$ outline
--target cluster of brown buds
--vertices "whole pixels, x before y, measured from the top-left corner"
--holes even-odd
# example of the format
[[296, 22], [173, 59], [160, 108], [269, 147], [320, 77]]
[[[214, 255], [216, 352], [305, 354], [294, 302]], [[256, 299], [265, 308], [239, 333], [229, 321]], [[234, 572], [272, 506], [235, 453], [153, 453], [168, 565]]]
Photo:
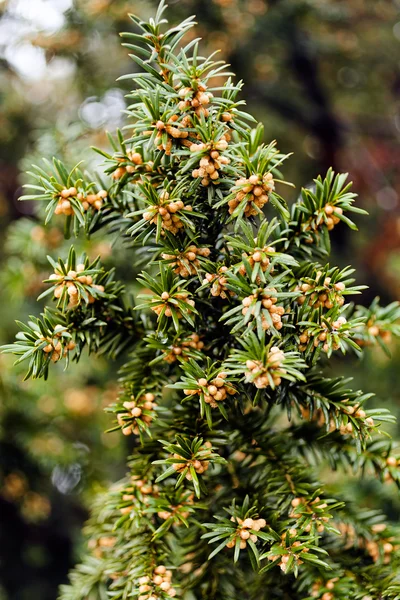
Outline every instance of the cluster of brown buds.
[[[326, 422], [324, 412], [320, 409], [313, 410], [311, 414], [310, 407], [300, 406], [300, 412], [303, 419], [316, 423], [319, 427], [323, 427]], [[337, 430], [336, 424], [333, 418], [329, 422], [329, 433]], [[350, 432], [350, 427], [348, 432], [350, 433], [353, 429], [352, 425], [349, 423], [351, 427], [351, 431]]]
[[[153, 310], [158, 316], [162, 311], [164, 307], [166, 307], [164, 313], [165, 317], [172, 317], [172, 313], [171, 306], [175, 309], [175, 312], [178, 318], [182, 318], [182, 313], [176, 308], [175, 304], [169, 304], [170, 297], [169, 293], [165, 291], [161, 294], [162, 304], [160, 304], [158, 300], [154, 299], [153, 298], [153, 302], [158, 302], [157, 306], [151, 307], [152, 312]], [[190, 292], [182, 291], [173, 294], [173, 299], [185, 301], [188, 304], [194, 308], [195, 304], [194, 300], [188, 298]], [[193, 312], [189, 309], [186, 309], [188, 313]]]
[[204, 347], [204, 342], [200, 340], [200, 336], [196, 333], [194, 333], [189, 336], [183, 339], [178, 339], [176, 344], [171, 347], [166, 351], [163, 351], [165, 355], [163, 359], [170, 364], [176, 361], [179, 356], [182, 359], [186, 359], [191, 350], [202, 350]]
[[234, 395], [238, 392], [233, 386], [225, 381], [227, 374], [226, 372], [222, 372], [217, 375], [217, 377], [209, 382], [204, 378], [200, 378], [197, 382], [199, 388], [195, 390], [191, 389], [185, 389], [184, 392], [187, 395], [204, 394], [204, 401], [213, 408], [217, 408], [217, 402], [226, 400], [228, 394], [230, 395]]
[[[298, 345], [300, 351], [305, 351], [309, 342], [312, 337], [314, 338], [313, 342], [314, 348], [318, 347], [322, 342], [323, 346], [323, 351], [328, 353], [329, 346], [326, 340], [329, 333], [329, 327], [324, 321], [321, 326], [325, 330], [321, 332], [316, 331], [316, 332], [305, 330], [299, 337], [300, 344]], [[331, 323], [332, 332], [337, 332], [347, 321], [345, 317], [341, 316], [336, 320]], [[333, 350], [338, 350], [341, 346], [337, 343], [335, 341], [332, 345]]]
[[206, 91], [208, 87], [204, 84], [197, 84], [197, 92], [190, 87], [183, 87], [179, 89], [178, 94], [181, 100], [178, 104], [179, 110], [184, 111], [188, 109], [193, 108], [198, 117], [202, 115], [209, 117], [209, 111], [206, 107], [211, 102], [213, 95]]
[[209, 248], [199, 248], [194, 245], [190, 245], [182, 252], [175, 254], [162, 253], [162, 259], [173, 261], [170, 264], [176, 274], [178, 274], [182, 277], [188, 277], [196, 274], [200, 264], [197, 256], [208, 257], [211, 252]]
[[[363, 420], [363, 423], [369, 427], [373, 427], [375, 423], [372, 417], [367, 417], [366, 412], [358, 405], [346, 405], [344, 410], [346, 414], [350, 415], [355, 418]], [[346, 425], [342, 424], [339, 429], [343, 435], [353, 433], [353, 426], [351, 422], [348, 422]], [[331, 430], [337, 429], [333, 422], [331, 422]], [[348, 401], [342, 401], [345, 403]]]
[[[310, 420], [316, 423], [321, 427], [325, 424], [326, 420], [324, 413], [321, 409], [314, 410], [311, 414], [310, 408], [301, 406], [300, 411], [303, 419]], [[366, 417], [365, 411], [358, 406], [348, 405], [344, 410], [345, 414], [351, 415], [355, 418], [363, 420], [364, 424], [370, 427], [374, 427], [374, 421], [372, 417]], [[340, 433], [344, 435], [347, 434], [351, 434], [355, 431], [351, 422], [347, 422], [346, 425], [342, 423], [339, 428]], [[334, 419], [332, 417], [329, 421], [329, 432], [337, 431], [337, 425]], [[347, 402], [345, 399], [343, 403]], [[391, 460], [394, 457], [390, 457]]]
[[[143, 496], [153, 495], [157, 495], [159, 491], [158, 485], [154, 485], [150, 482], [146, 482], [137, 475], [133, 475], [131, 479], [133, 486], [139, 490]], [[127, 498], [122, 498], [125, 499]]]
[[[278, 291], [274, 288], [270, 288], [268, 292], [264, 292], [259, 295], [250, 295], [242, 300], [243, 309], [242, 307], [242, 314], [246, 315], [249, 309], [254, 316], [256, 306], [255, 302], [253, 307], [250, 305], [257, 299], [261, 299], [262, 308], [268, 311], [271, 317], [275, 329], [280, 330], [283, 326], [281, 318], [284, 315], [285, 311], [284, 307], [276, 305], [278, 298], [272, 295]], [[261, 315], [262, 321], [262, 326], [263, 330], [267, 330], [270, 328], [270, 324], [264, 314]]]
[[[380, 560], [383, 550], [383, 560], [386, 565], [390, 562], [391, 554], [400, 548], [394, 544], [394, 538], [390, 537], [385, 539], [375, 540], [370, 539], [366, 540], [364, 536], [358, 535], [353, 525], [345, 522], [333, 522], [334, 526], [338, 529], [343, 537], [346, 538], [346, 548], [350, 548], [356, 545], [360, 548], [365, 548], [374, 562]], [[372, 533], [377, 534], [383, 533], [387, 527], [385, 523], [376, 523], [371, 526]]]
[[[321, 209], [326, 216], [326, 222], [321, 216], [321, 212], [318, 212], [317, 216], [313, 216], [308, 219], [303, 223], [301, 228], [303, 232], [313, 232], [318, 235], [318, 231], [326, 224], [328, 231], [331, 231], [340, 221], [339, 217], [333, 214], [335, 212], [339, 214], [343, 214], [343, 210], [339, 207], [328, 204], [323, 208]], [[306, 239], [306, 243], [312, 244], [314, 240], [312, 236], [311, 236]]]
[[85, 211], [92, 207], [99, 211], [102, 208], [104, 200], [108, 196], [108, 192], [105, 190], [101, 190], [94, 194], [85, 194], [76, 190], [75, 186], [70, 188], [66, 188], [61, 191], [59, 195], [59, 199], [54, 212], [57, 215], [63, 214], [69, 216], [73, 214], [73, 209], [69, 198], [73, 197], [80, 201], [83, 209]]
[[251, 175], [248, 179], [245, 178], [241, 178], [237, 180], [234, 187], [231, 191], [235, 193], [235, 197], [228, 201], [229, 212], [231, 215], [247, 195], [247, 204], [244, 211], [245, 216], [248, 217], [258, 214], [258, 209], [262, 209], [265, 204], [269, 201], [269, 197], [275, 188], [273, 177], [271, 173], [267, 173], [262, 176], [255, 174]]
[[[313, 513], [315, 508], [322, 510], [328, 507], [326, 503], [321, 501], [320, 497], [317, 497], [309, 503], [305, 498], [297, 497], [292, 500], [291, 504], [294, 510], [289, 514], [289, 518], [293, 518], [298, 519], [304, 515], [296, 512], [296, 508], [302, 506], [303, 513], [306, 512], [313, 514], [313, 523], [319, 533], [323, 532], [325, 528], [325, 523], [329, 521], [331, 517], [318, 516]], [[305, 532], [310, 532], [312, 528], [312, 523], [309, 523], [304, 529]]]
[[56, 333], [53, 338], [46, 338], [42, 336], [39, 338], [43, 341], [47, 341], [48, 343], [43, 349], [44, 354], [50, 354], [52, 362], [56, 362], [60, 360], [63, 356], [67, 356], [68, 352], [74, 349], [76, 345], [74, 341], [70, 340], [63, 348], [58, 335]]
[[[146, 425], [150, 425], [154, 417], [154, 412], [153, 412], [158, 405], [154, 402], [155, 396], [151, 393], [145, 393], [145, 394], [136, 399], [132, 394], [130, 401], [125, 401], [123, 405], [127, 412], [117, 414], [117, 421], [121, 428], [124, 435], [134, 434], [138, 435], [140, 431], [137, 423], [137, 419], [143, 421]], [[151, 411], [153, 414], [146, 414], [142, 411]]]
[[135, 475], [131, 477], [132, 484], [132, 488], [127, 488], [122, 496], [122, 500], [125, 502], [132, 502], [131, 505], [120, 508], [120, 511], [122, 515], [130, 514], [137, 509], [139, 504], [135, 492], [136, 490], [140, 492], [140, 501], [148, 505], [151, 497], [157, 497], [159, 494], [159, 490], [158, 486], [146, 481]]
[[115, 536], [103, 536], [97, 539], [92, 538], [88, 544], [89, 550], [91, 550], [93, 554], [96, 558], [100, 558], [103, 556], [104, 552], [114, 547], [116, 543], [117, 539]]
[[[77, 265], [76, 270], [69, 270], [66, 277], [61, 270], [56, 269], [55, 273], [51, 274], [49, 278], [50, 279], [58, 283], [54, 290], [54, 297], [60, 299], [65, 289], [67, 289], [67, 293], [69, 297], [69, 307], [77, 306], [80, 302], [78, 289], [75, 282], [90, 286], [99, 291], [104, 292], [104, 286], [95, 284], [93, 283], [93, 279], [91, 275], [80, 275], [85, 269], [85, 265], [81, 263]], [[95, 302], [95, 298], [88, 292], [88, 301], [90, 305]]]
[[[300, 342], [298, 346], [299, 350], [299, 351], [304, 352], [307, 348], [310, 339], [310, 335], [308, 331], [306, 329], [304, 332], [299, 335], [299, 340]], [[322, 341], [326, 340], [326, 334], [327, 333], [323, 332], [319, 335], [322, 336], [321, 342]]]
[[163, 565], [158, 565], [150, 576], [147, 575], [140, 577], [138, 581], [139, 585], [139, 595], [138, 600], [160, 600], [166, 595], [171, 598], [175, 597], [177, 593], [175, 589], [173, 588], [171, 583], [172, 577], [172, 572]]
[[138, 166], [143, 165], [143, 159], [140, 153], [139, 153], [134, 150], [128, 152], [126, 157], [117, 158], [117, 162], [126, 162], [126, 158], [134, 164], [119, 167], [114, 171], [112, 175], [113, 179], [117, 180], [123, 177], [125, 173], [132, 174], [136, 172]]
[[231, 122], [232, 124], [235, 116], [231, 113], [233, 112], [225, 111], [227, 112], [223, 112], [220, 117], [222, 122], [227, 123]]
[[[241, 256], [247, 260], [252, 269], [256, 263], [259, 263], [262, 271], [265, 272], [268, 268], [270, 264], [270, 259], [266, 253], [275, 253], [275, 247], [267, 246], [263, 248], [255, 248], [251, 256], [245, 253]], [[239, 273], [244, 276], [246, 275], [246, 269], [244, 264], [241, 264], [239, 268]], [[272, 273], [274, 269], [272, 267], [270, 271]]]
[[[299, 286], [296, 286], [295, 291], [300, 291], [304, 293], [296, 299], [299, 305], [303, 305], [308, 299], [308, 305], [314, 308], [325, 307], [323, 308], [332, 309], [336, 304], [340, 307], [343, 305], [345, 300], [341, 293], [345, 290], [345, 284], [341, 282], [331, 285], [331, 277], [326, 277], [323, 283], [326, 289], [318, 292], [312, 292], [311, 294], [303, 295], [313, 289], [312, 285], [304, 283]], [[317, 273], [317, 280], [319, 278]]]
[[[349, 422], [345, 425], [346, 424], [341, 424], [339, 428], [339, 430], [342, 435], [351, 434], [352, 434], [354, 430], [353, 426], [351, 422]], [[333, 419], [332, 420], [331, 418], [329, 426], [330, 424], [329, 431], [331, 432], [336, 430], [337, 429]]]
[[183, 510], [186, 506], [190, 506], [194, 504], [194, 494], [191, 494], [186, 498], [184, 503], [174, 506], [170, 505], [168, 510], [163, 510], [158, 512], [157, 514], [160, 519], [166, 520], [178, 513], [182, 518], [187, 519], [190, 515], [190, 510]]
[[374, 321], [375, 320], [371, 319], [366, 323], [368, 334], [373, 337], [377, 337], [379, 336], [384, 342], [389, 343], [391, 340], [391, 333], [390, 331], [381, 329]]
[[331, 230], [340, 222], [340, 218], [333, 214], [335, 212], [339, 214], [343, 214], [343, 210], [339, 207], [330, 205], [331, 204], [327, 204], [324, 208], [324, 211], [327, 217], [327, 222], [326, 220], [328, 230], [330, 231]]
[[334, 590], [335, 585], [340, 579], [336, 577], [328, 580], [324, 582], [318, 581], [313, 584], [312, 589], [311, 596], [318, 598], [321, 600], [334, 600], [334, 594], [330, 591], [324, 593], [320, 598], [320, 588], [324, 588], [330, 590]]
[[[381, 539], [378, 541], [370, 540], [366, 540], [365, 545], [366, 549], [370, 555], [373, 561], [376, 562], [381, 558], [383, 550], [383, 560], [384, 564], [390, 563], [391, 555], [394, 551], [398, 550], [399, 546], [394, 544], [394, 537], [390, 537], [385, 539]], [[379, 524], [376, 524], [371, 527], [373, 533], [381, 533], [386, 530], [386, 526], [383, 522]]]
[[[157, 131], [154, 142], [158, 150], [164, 150], [166, 155], [170, 155], [172, 148], [174, 139], [181, 140], [185, 140], [188, 136], [190, 132], [183, 130], [191, 127], [191, 120], [189, 116], [183, 118], [182, 121], [178, 122], [178, 115], [174, 115], [166, 122], [159, 120], [156, 122], [155, 127]], [[164, 142], [163, 137], [166, 132], [168, 138], [166, 142]]]
[[162, 220], [162, 228], [170, 232], [175, 235], [179, 232], [180, 229], [184, 228], [184, 224], [183, 222], [177, 213], [182, 210], [191, 211], [193, 206], [187, 205], [185, 206], [183, 201], [180, 198], [169, 202], [169, 193], [165, 190], [160, 193], [160, 204], [152, 207], [147, 211], [143, 213], [143, 218], [153, 224], [157, 224], [157, 218], [160, 213]]
[[192, 176], [195, 178], [201, 178], [201, 183], [203, 186], [207, 186], [212, 182], [217, 184], [220, 176], [220, 170], [222, 166], [230, 163], [230, 159], [220, 154], [228, 148], [228, 142], [222, 138], [219, 141], [207, 143], [193, 144], [189, 147], [191, 152], [202, 152], [207, 151], [207, 154], [200, 159], [199, 167], [192, 171]]
[[86, 196], [82, 193], [77, 193], [77, 199], [81, 201], [82, 207], [86, 212], [90, 207], [92, 207], [99, 211], [102, 208], [104, 201], [107, 197], [108, 194], [106, 190], [101, 190], [94, 194], [87, 194]]
[[272, 346], [268, 354], [267, 363], [265, 367], [261, 361], [249, 360], [246, 361], [246, 366], [247, 370], [245, 373], [246, 381], [251, 382], [259, 389], [264, 389], [270, 385], [270, 380], [268, 376], [269, 374], [272, 379], [275, 387], [281, 384], [281, 375], [285, 373], [285, 371], [282, 367], [285, 357], [284, 353], [278, 346]]
[[226, 285], [228, 281], [226, 274], [229, 268], [225, 266], [221, 266], [218, 270], [218, 272], [213, 274], [209, 273], [206, 274], [202, 284], [205, 285], [212, 283], [211, 291], [211, 295], [215, 297], [219, 296], [223, 299], [227, 299], [228, 295], [233, 296], [234, 292], [227, 289]]
[[251, 532], [250, 530], [256, 531], [260, 531], [261, 529], [266, 527], [266, 523], [265, 519], [257, 519], [247, 518], [243, 520], [238, 517], [231, 516], [231, 521], [238, 524], [238, 527], [235, 534], [234, 538], [226, 543], [226, 547], [231, 548], [235, 548], [237, 536], [240, 538], [240, 549], [245, 549], [247, 545], [247, 540], [251, 540], [254, 544], [259, 540], [256, 534]]
[[[345, 543], [345, 549], [352, 548], [350, 547], [354, 546], [357, 538], [357, 532], [352, 524], [341, 521], [334, 521], [333, 526], [338, 529]], [[363, 538], [360, 537], [358, 540], [358, 545], [361, 546], [362, 544]]]
[[[272, 555], [268, 556], [268, 560], [273, 561], [280, 559], [278, 564], [280, 568], [283, 572], [286, 572], [288, 562], [292, 557], [298, 566], [304, 563], [301, 559], [301, 554], [309, 552], [309, 548], [305, 547], [300, 551], [291, 550], [297, 548], [303, 543], [297, 540], [286, 546], [286, 531], [281, 536], [282, 541], [281, 544], [285, 551], [283, 554], [276, 555]], [[298, 533], [295, 528], [289, 529], [290, 536], [294, 536]]]
[[58, 215], [63, 214], [69, 216], [73, 214], [73, 209], [71, 203], [68, 198], [72, 197], [76, 197], [78, 193], [75, 187], [66, 188], [61, 191], [59, 195], [59, 199], [57, 204], [55, 208], [54, 214]]
[[[195, 458], [188, 460], [184, 463], [174, 463], [173, 468], [179, 473], [188, 468], [189, 470], [192, 466], [197, 473], [202, 474], [209, 469], [209, 460], [207, 460], [207, 454], [202, 460], [195, 459]], [[211, 454], [212, 443], [206, 441], [200, 449], [203, 452], [208, 449], [209, 453]], [[177, 459], [182, 459], [187, 460], [179, 454], [175, 453], [171, 457]], [[186, 479], [190, 481], [192, 480], [192, 476], [189, 471], [186, 475]]]

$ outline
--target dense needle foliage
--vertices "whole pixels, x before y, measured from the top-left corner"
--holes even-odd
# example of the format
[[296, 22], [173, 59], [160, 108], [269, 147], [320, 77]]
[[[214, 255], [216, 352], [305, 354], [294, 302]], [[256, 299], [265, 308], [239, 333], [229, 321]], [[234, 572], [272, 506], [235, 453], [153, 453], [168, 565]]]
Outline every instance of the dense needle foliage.
[[127, 77], [134, 80], [125, 132], [110, 138], [111, 152], [97, 150], [105, 159], [104, 172], [93, 177], [79, 165], [70, 170], [58, 160], [32, 169], [31, 194], [22, 198], [46, 202], [47, 220], [64, 219], [66, 236], [99, 233], [124, 239], [133, 264], [144, 268], [135, 285], [142, 289], [135, 301], [111, 272], [71, 248], [68, 256], [50, 261], [47, 295], [55, 301], [43, 314], [21, 325], [15, 344], [4, 347], [29, 363], [27, 377], [46, 377], [53, 363], [77, 361], [84, 350], [121, 360], [119, 396], [109, 408], [115, 428], [135, 439], [127, 477], [99, 500], [88, 526], [89, 552], [61, 592], [62, 600], [122, 599], [157, 600], [179, 597], [185, 600], [286, 598], [357, 599], [400, 598], [399, 561], [399, 533], [379, 512], [362, 510], [343, 497], [331, 498], [318, 467], [326, 460], [332, 469], [375, 474], [383, 483], [399, 483], [398, 455], [390, 439], [381, 434], [381, 423], [393, 419], [386, 409], [368, 409], [369, 393], [351, 389], [351, 382], [327, 370], [333, 352], [353, 357], [375, 342], [385, 346], [392, 334], [398, 335], [399, 305], [380, 307], [378, 299], [367, 309], [353, 302], [364, 286], [356, 285], [352, 269], [329, 265], [330, 233], [336, 226], [356, 228], [348, 214], [360, 213], [346, 176], [329, 172], [303, 191], [290, 210], [283, 199], [285, 159], [274, 143], [263, 144], [263, 127], [242, 109], [244, 101], [237, 99], [242, 86], [222, 61], [201, 57], [197, 38], [184, 45], [184, 37], [194, 24], [191, 18], [168, 30], [163, 14], [166, 7], [162, 1], [154, 18], [145, 23], [132, 15], [138, 33], [122, 34], [139, 70]]

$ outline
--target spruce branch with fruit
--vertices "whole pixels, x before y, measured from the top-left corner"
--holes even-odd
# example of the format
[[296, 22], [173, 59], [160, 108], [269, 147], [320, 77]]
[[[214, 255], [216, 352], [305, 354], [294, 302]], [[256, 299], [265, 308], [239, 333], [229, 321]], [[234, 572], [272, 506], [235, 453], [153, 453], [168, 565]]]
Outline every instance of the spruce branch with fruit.
[[46, 221], [63, 220], [66, 237], [98, 234], [123, 239], [132, 263], [145, 266], [135, 282], [119, 282], [96, 261], [77, 255], [72, 245], [69, 256], [50, 261], [47, 295], [54, 303], [21, 327], [14, 344], [2, 348], [28, 363], [27, 377], [46, 377], [53, 363], [78, 361], [82, 352], [99, 353], [120, 361], [120, 395], [108, 409], [114, 419], [109, 428], [133, 439], [127, 477], [99, 499], [87, 526], [88, 552], [61, 591], [61, 600], [115, 599], [162, 600], [178, 597], [184, 600], [298, 598], [375, 600], [400, 598], [400, 530], [388, 522], [384, 514], [361, 509], [342, 493], [334, 493], [318, 463], [363, 477], [372, 474], [384, 484], [400, 485], [400, 449], [385, 435], [381, 424], [394, 419], [385, 408], [368, 408], [371, 394], [352, 389], [349, 380], [327, 373], [333, 353], [356, 360], [365, 347], [378, 343], [386, 348], [392, 335], [399, 336], [400, 305], [380, 306], [378, 299], [367, 309], [353, 303], [364, 286], [354, 285], [353, 270], [329, 265], [331, 230], [342, 225], [357, 229], [348, 214], [361, 214], [346, 175], [330, 171], [303, 191], [290, 209], [283, 197], [285, 155], [279, 152], [275, 142], [263, 144], [263, 127], [243, 110], [244, 101], [237, 99], [242, 88], [224, 62], [201, 56], [198, 38], [185, 43], [184, 36], [195, 24], [192, 17], [169, 29], [162, 0], [154, 18], [145, 22], [131, 15], [136, 30], [122, 35], [138, 70], [134, 72], [126, 129], [110, 139], [110, 150], [97, 149], [105, 160], [103, 172], [91, 175], [79, 165], [69, 169], [58, 160], [33, 169], [32, 193], [22, 198], [46, 202]]

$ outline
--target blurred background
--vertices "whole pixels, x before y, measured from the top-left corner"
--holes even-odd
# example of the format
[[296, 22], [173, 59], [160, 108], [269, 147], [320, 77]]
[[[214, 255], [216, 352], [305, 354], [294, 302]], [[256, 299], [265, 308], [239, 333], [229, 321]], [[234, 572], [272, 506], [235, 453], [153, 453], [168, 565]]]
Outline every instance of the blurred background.
[[[361, 205], [371, 216], [358, 219], [359, 234], [352, 234], [348, 228], [334, 228], [334, 261], [342, 267], [349, 263], [357, 268], [357, 282], [369, 285], [362, 302], [369, 303], [376, 294], [386, 303], [400, 296], [400, 0], [170, 0], [169, 21], [196, 14], [199, 24], [193, 35], [204, 36], [204, 53], [218, 49], [240, 79], [244, 78], [248, 110], [265, 123], [266, 140], [277, 139], [281, 152], [295, 152], [285, 167], [285, 178], [297, 184], [291, 199], [318, 174], [330, 167], [350, 173]], [[18, 202], [27, 169], [43, 157], [59, 156], [71, 167], [84, 158], [86, 166], [96, 166], [97, 157], [87, 149], [92, 145], [108, 147], [105, 131], [121, 126], [130, 81], [115, 82], [118, 77], [135, 69], [126, 49], [121, 47], [118, 32], [132, 29], [127, 12], [148, 16], [158, 3], [147, 0], [0, 0], [0, 344], [12, 341], [17, 329], [15, 319], [26, 320], [29, 314], [37, 314], [42, 307], [36, 301], [49, 270], [46, 255], [65, 256], [69, 246], [56, 224], [43, 228], [41, 208]], [[117, 383], [116, 366], [91, 357], [65, 373], [55, 367], [48, 381], [23, 382], [22, 369], [11, 369], [13, 359], [0, 355], [0, 600], [56, 600], [58, 584], [64, 582], [82, 547], [81, 529], [94, 494], [124, 474], [129, 442], [116, 433], [104, 433], [111, 421], [101, 410], [114, 398]], [[400, 391], [395, 387], [400, 365], [400, 353], [393, 344], [391, 361], [379, 348], [368, 351], [362, 360], [338, 359], [333, 368], [354, 375], [357, 384], [377, 393], [377, 402], [400, 415]], [[90, 241], [78, 240], [78, 246], [121, 270], [130, 264], [128, 255], [99, 236]], [[389, 484], [379, 494], [379, 503], [394, 520], [400, 517], [399, 497]], [[368, 479], [356, 491], [362, 504], [373, 504], [378, 484]]]

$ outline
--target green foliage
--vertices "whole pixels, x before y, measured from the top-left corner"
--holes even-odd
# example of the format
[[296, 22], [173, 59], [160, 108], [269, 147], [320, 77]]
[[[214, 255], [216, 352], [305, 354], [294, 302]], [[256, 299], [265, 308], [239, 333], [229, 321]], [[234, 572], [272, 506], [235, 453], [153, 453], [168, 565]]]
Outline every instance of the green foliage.
[[68, 171], [60, 160], [53, 159], [53, 166], [45, 160], [44, 165], [48, 170], [46, 171], [38, 166], [34, 166], [31, 175], [36, 183], [25, 185], [36, 193], [22, 196], [20, 200], [34, 200], [47, 201], [46, 210], [46, 224], [50, 221], [54, 215], [66, 214], [65, 227], [66, 238], [70, 236], [71, 223], [76, 236], [82, 227], [87, 233], [94, 228], [98, 219], [98, 212], [103, 203], [103, 199], [108, 196], [102, 189], [96, 192], [97, 184], [88, 180], [88, 176], [80, 171], [79, 165]]
[[157, 313], [158, 330], [163, 331], [168, 328], [170, 320], [178, 333], [180, 330], [179, 319], [183, 319], [193, 327], [194, 323], [191, 313], [198, 314], [195, 308], [194, 301], [190, 299], [191, 293], [186, 290], [187, 282], [176, 277], [171, 269], [160, 265], [160, 274], [157, 281], [148, 273], [144, 273], [136, 280], [146, 288], [153, 292], [153, 295], [143, 294], [139, 295], [138, 298], [147, 301], [135, 307], [137, 310], [146, 309], [150, 309]]
[[[315, 180], [315, 189], [304, 189], [290, 212], [279, 191], [284, 182], [280, 169], [286, 159], [273, 144], [262, 144], [263, 127], [250, 128], [251, 118], [239, 109], [238, 92], [225, 63], [201, 56], [196, 38], [181, 48], [182, 37], [194, 22], [190, 19], [164, 32], [164, 1], [153, 18], [146, 22], [132, 16], [139, 33], [125, 34], [139, 72], [129, 75], [135, 85], [128, 110], [130, 137], [110, 138], [111, 152], [98, 150], [106, 158], [101, 191], [76, 169], [69, 171], [56, 159], [51, 174], [35, 169], [35, 198], [47, 200], [48, 219], [65, 219], [67, 236], [72, 222], [75, 234], [101, 232], [124, 239], [132, 261], [146, 266], [135, 282], [136, 305], [109, 273], [83, 256], [77, 261], [73, 247], [66, 261], [50, 259], [54, 272], [46, 293], [56, 298], [56, 308], [22, 326], [15, 344], [4, 349], [30, 361], [27, 376], [46, 377], [50, 364], [73, 352], [78, 361], [83, 349], [121, 358], [121, 395], [109, 410], [117, 416], [114, 428], [134, 437], [129, 476], [98, 505], [88, 527], [91, 554], [71, 575], [71, 585], [62, 588], [61, 599], [182, 598], [186, 600], [234, 598], [261, 599], [275, 588], [278, 597], [326, 599], [332, 588], [336, 597], [383, 597], [398, 597], [398, 532], [382, 526], [384, 515], [360, 512], [345, 498], [331, 498], [325, 472], [320, 475], [315, 459], [327, 459], [333, 468], [350, 467], [356, 477], [376, 473], [385, 481], [399, 482], [397, 455], [387, 440], [379, 440], [380, 423], [394, 420], [386, 409], [364, 409], [371, 395], [351, 390], [344, 379], [326, 375], [333, 352], [362, 351], [362, 346], [398, 333], [399, 305], [382, 308], [375, 301], [368, 310], [345, 303], [346, 296], [360, 293], [364, 286], [354, 285], [351, 267], [340, 269], [325, 263], [330, 249], [330, 231], [341, 223], [356, 228], [345, 212], [361, 213], [345, 177], [331, 171]], [[228, 77], [223, 85], [209, 87], [214, 77]]]
[[13, 353], [22, 357], [16, 361], [16, 364], [29, 359], [29, 369], [24, 379], [42, 377], [47, 378], [50, 364], [52, 362], [57, 362], [64, 357], [68, 363], [69, 352], [75, 348], [75, 344], [63, 318], [59, 323], [59, 316], [48, 311], [39, 318], [33, 317], [27, 324], [19, 323], [21, 330], [17, 335], [17, 340], [14, 345], [8, 345], [3, 347], [3, 352], [8, 353]]
[[194, 438], [193, 440], [187, 439], [182, 436], [177, 436], [175, 443], [162, 442], [164, 451], [174, 455], [165, 460], [155, 461], [154, 464], [158, 464], [173, 465], [157, 478], [156, 483], [160, 482], [179, 471], [179, 476], [176, 483], [176, 487], [179, 487], [183, 482], [185, 478], [192, 482], [195, 490], [196, 496], [200, 498], [201, 493], [207, 494], [207, 489], [198, 474], [206, 471], [210, 465], [219, 464], [225, 464], [226, 461], [216, 453], [212, 452], [212, 444], [203, 443], [203, 439]]

